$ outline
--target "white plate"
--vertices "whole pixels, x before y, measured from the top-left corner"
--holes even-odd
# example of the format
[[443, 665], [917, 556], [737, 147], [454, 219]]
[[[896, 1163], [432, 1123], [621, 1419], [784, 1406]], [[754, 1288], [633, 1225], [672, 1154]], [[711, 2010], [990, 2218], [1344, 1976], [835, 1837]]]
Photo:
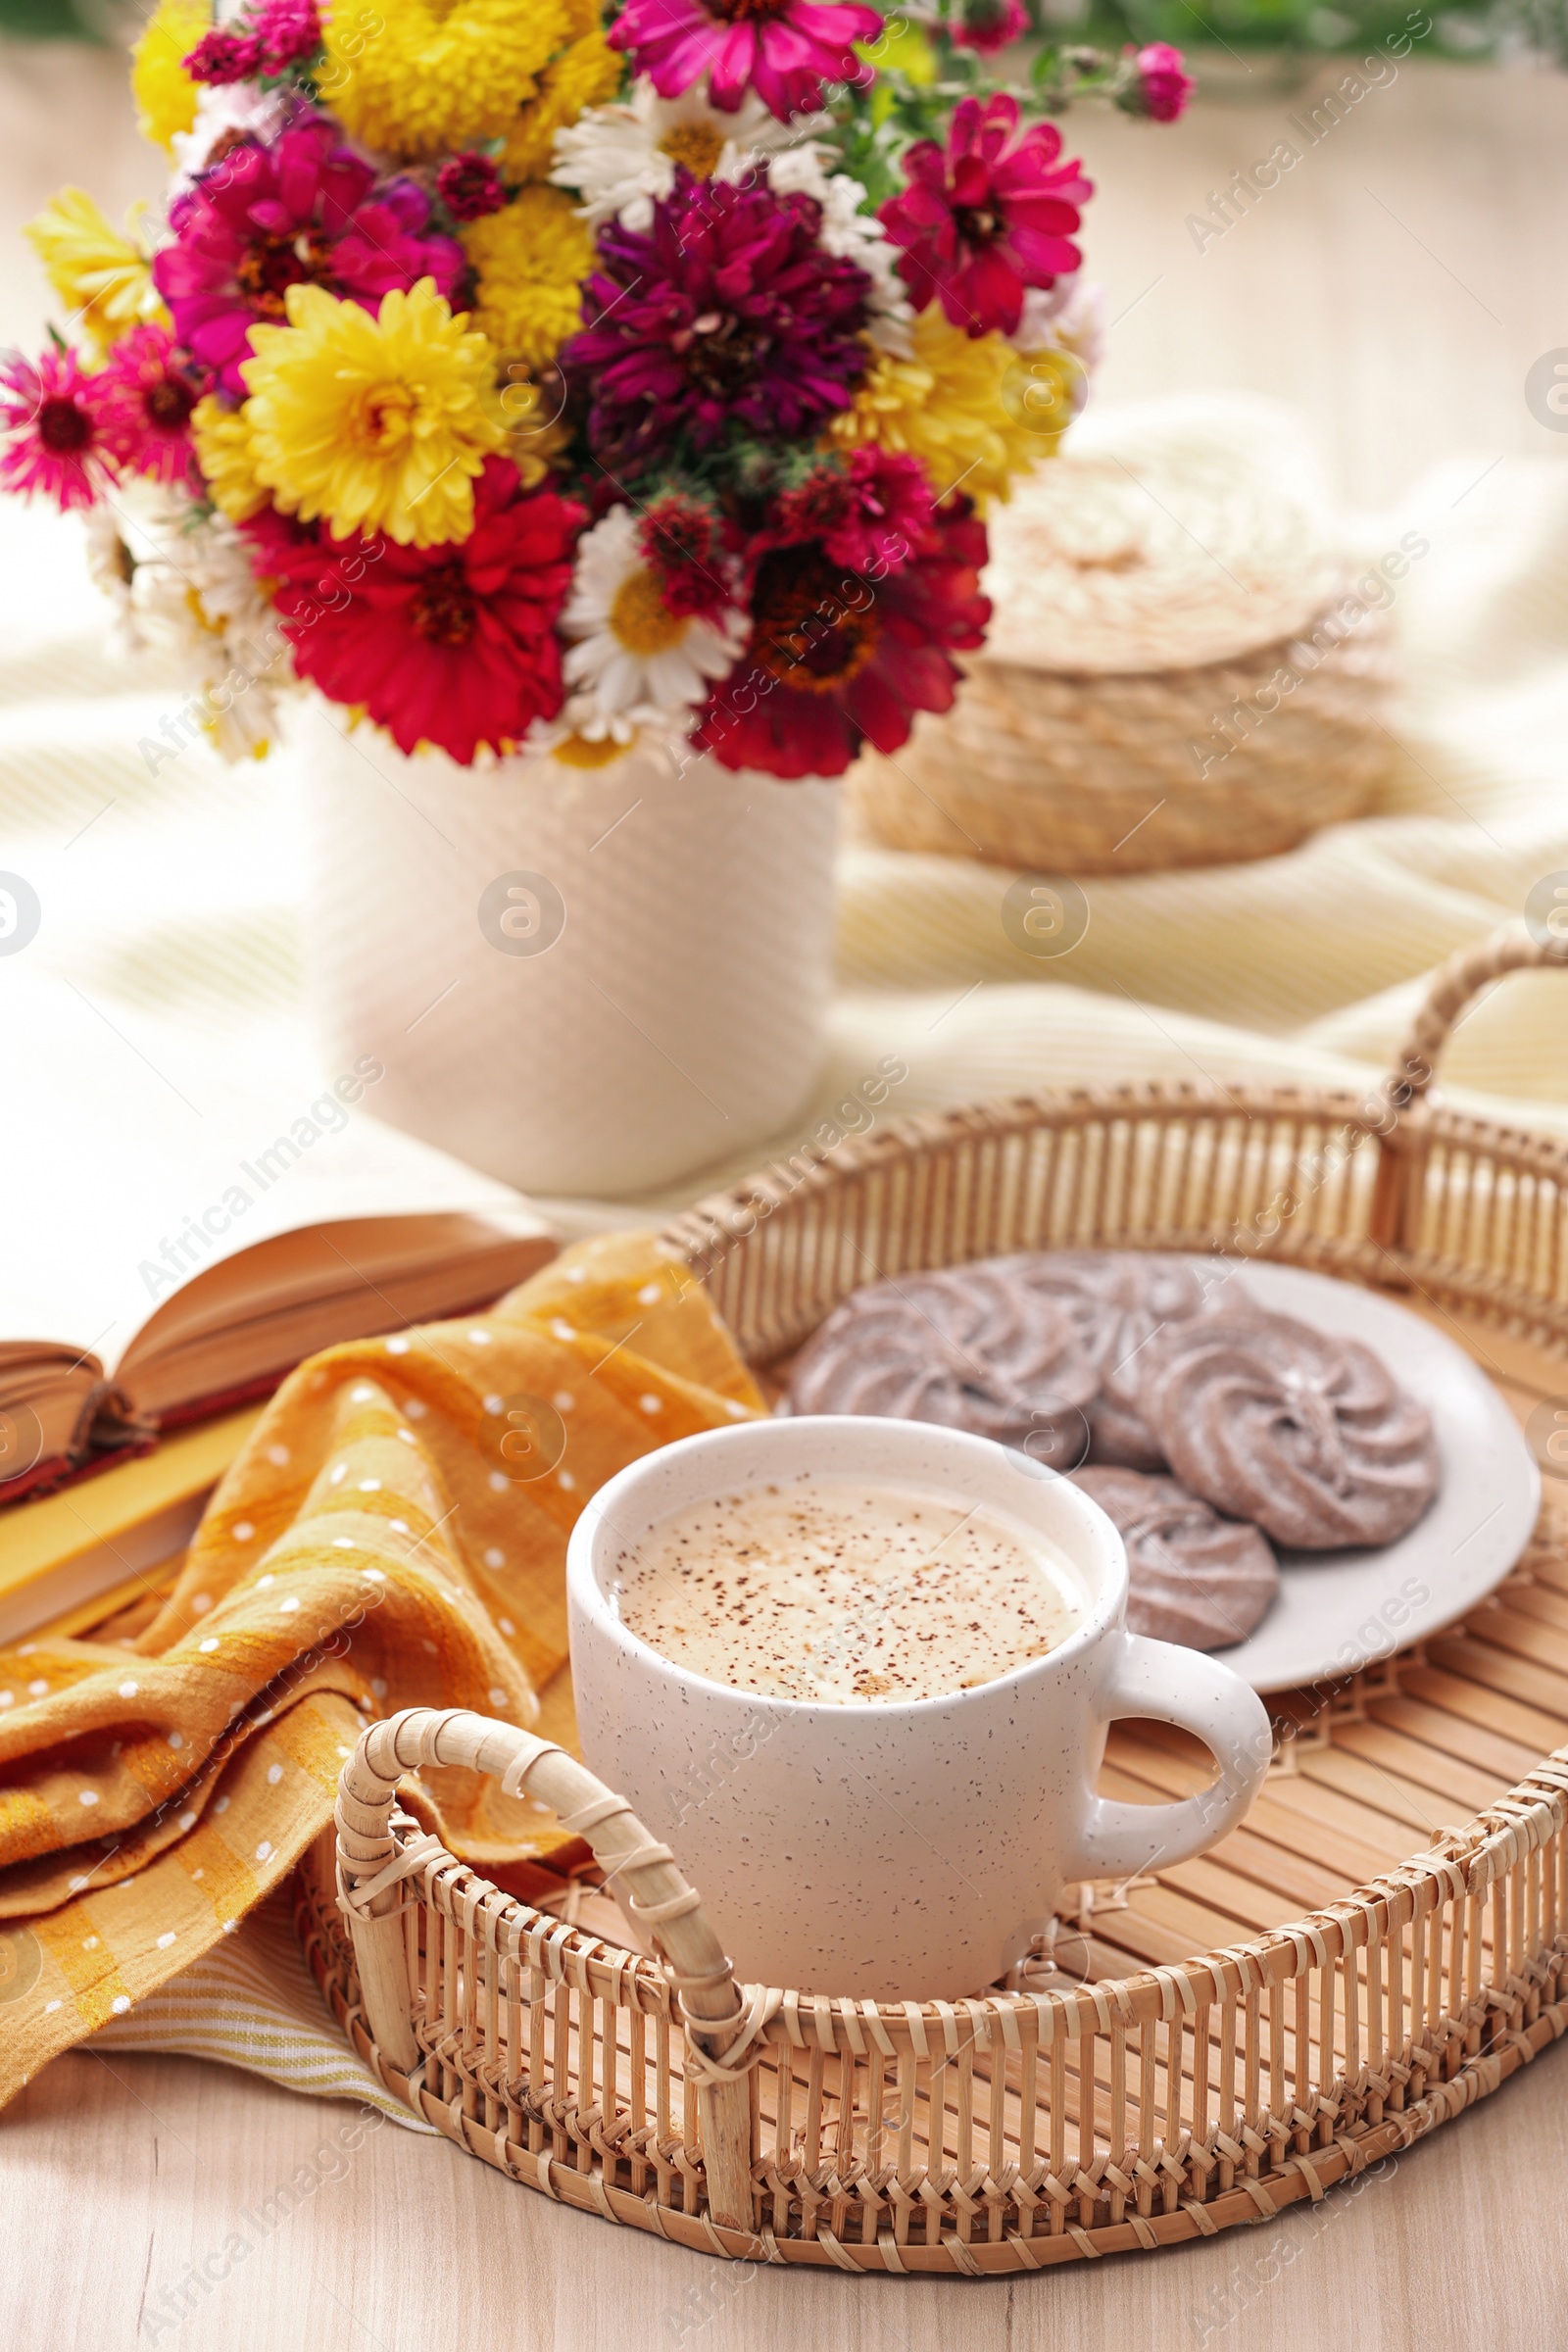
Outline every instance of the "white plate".
[[[1237, 1288], [1250, 1301], [1373, 1348], [1398, 1383], [1427, 1406], [1435, 1424], [1443, 1471], [1442, 1488], [1425, 1515], [1405, 1537], [1387, 1547], [1327, 1552], [1279, 1551], [1283, 1588], [1264, 1619], [1246, 1641], [1214, 1652], [1262, 1694], [1351, 1674], [1453, 1621], [1494, 1589], [1519, 1559], [1534, 1530], [1540, 1506], [1540, 1473], [1527, 1442], [1497, 1391], [1457, 1344], [1385, 1295], [1289, 1265], [1234, 1260]], [[1213, 1273], [1215, 1259], [1192, 1260]]]

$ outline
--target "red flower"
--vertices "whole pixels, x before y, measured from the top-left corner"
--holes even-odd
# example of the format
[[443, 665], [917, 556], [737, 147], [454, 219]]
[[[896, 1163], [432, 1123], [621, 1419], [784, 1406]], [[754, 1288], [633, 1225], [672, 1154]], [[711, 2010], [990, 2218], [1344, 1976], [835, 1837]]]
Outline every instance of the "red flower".
[[904, 250], [898, 269], [918, 311], [939, 295], [948, 320], [976, 336], [997, 328], [1010, 335], [1017, 327], [1027, 287], [1049, 288], [1058, 275], [1077, 270], [1083, 257], [1069, 239], [1080, 223], [1079, 206], [1094, 193], [1077, 161], [1057, 165], [1061, 139], [1054, 124], [1036, 124], [1017, 138], [1018, 109], [1015, 99], [999, 92], [984, 102], [965, 96], [955, 110], [946, 153], [930, 140], [914, 143], [903, 160], [909, 186], [879, 209], [890, 240]]
[[646, 563], [660, 575], [665, 609], [678, 617], [709, 616], [728, 607], [732, 597], [734, 562], [727, 551], [724, 519], [717, 507], [702, 494], [671, 486], [654, 492], [645, 504], [637, 535], [638, 548]]
[[453, 219], [462, 221], [477, 220], [504, 208], [508, 197], [497, 167], [491, 159], [475, 151], [466, 151], [447, 158], [436, 173], [436, 190]]
[[50, 346], [34, 364], [16, 353], [0, 362], [0, 434], [7, 444], [0, 453], [0, 487], [29, 497], [41, 489], [65, 511], [89, 507], [113, 478], [113, 462], [105, 442], [93, 397], [92, 379], [83, 373], [75, 350]]
[[756, 768], [786, 779], [842, 774], [866, 741], [882, 752], [894, 752], [908, 738], [916, 711], [949, 710], [961, 674], [952, 653], [980, 646], [992, 607], [977, 585], [987, 555], [986, 532], [961, 496], [935, 514], [922, 543], [886, 569], [879, 562], [862, 572], [834, 562], [821, 539], [765, 545], [752, 566], [749, 603], [755, 631], [748, 652], [703, 710], [692, 741], [730, 769]]
[[198, 395], [187, 373], [174, 360], [172, 340], [166, 328], [145, 322], [132, 328], [114, 347], [103, 368], [90, 380], [91, 396], [106, 447], [117, 466], [164, 483], [178, 481], [187, 473], [193, 454], [188, 422]]
[[570, 584], [576, 536], [586, 518], [583, 508], [546, 487], [524, 494], [511, 461], [490, 456], [475, 485], [475, 526], [466, 540], [419, 549], [360, 536], [339, 540], [308, 533], [271, 513], [245, 526], [256, 569], [271, 586], [297, 670], [336, 703], [363, 708], [409, 754], [427, 741], [468, 765], [482, 745], [501, 752], [518, 745], [536, 719], [555, 717], [564, 698], [556, 618]]
[[857, 0], [628, 0], [608, 38], [612, 49], [632, 51], [634, 72], [648, 74], [661, 97], [673, 98], [709, 72], [711, 103], [722, 112], [736, 112], [750, 87], [781, 122], [820, 107], [823, 80], [847, 80], [860, 72], [852, 44], [872, 39], [883, 27], [880, 13]]
[[754, 559], [761, 545], [784, 546], [818, 539], [829, 562], [877, 577], [884, 569], [897, 569], [929, 541], [933, 525], [933, 498], [925, 468], [919, 459], [867, 446], [855, 450], [847, 463], [835, 457], [819, 456], [804, 478], [776, 496], [769, 529], [753, 544]]

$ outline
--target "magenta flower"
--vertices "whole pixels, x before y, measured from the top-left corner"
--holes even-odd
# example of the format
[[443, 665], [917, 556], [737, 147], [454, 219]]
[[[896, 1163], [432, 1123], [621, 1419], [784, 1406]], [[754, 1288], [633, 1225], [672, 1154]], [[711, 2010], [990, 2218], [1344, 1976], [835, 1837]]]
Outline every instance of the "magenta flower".
[[83, 372], [75, 350], [51, 346], [33, 363], [15, 353], [0, 362], [0, 435], [6, 444], [0, 452], [0, 488], [28, 497], [41, 490], [66, 511], [90, 507], [113, 477], [113, 466], [92, 398], [92, 379]]
[[1069, 238], [1081, 221], [1078, 207], [1094, 193], [1077, 161], [1057, 164], [1062, 141], [1054, 125], [1037, 123], [1017, 138], [1018, 106], [1010, 96], [995, 93], [984, 104], [968, 95], [955, 109], [946, 153], [929, 139], [912, 145], [903, 160], [909, 186], [879, 209], [891, 243], [904, 249], [898, 268], [917, 311], [939, 296], [948, 320], [976, 336], [995, 329], [1010, 334], [1018, 327], [1026, 288], [1046, 288], [1080, 266], [1082, 255]]
[[197, 82], [211, 86], [224, 86], [255, 77], [263, 71], [263, 55], [261, 42], [250, 33], [230, 28], [218, 27], [208, 31], [181, 61], [185, 72]]
[[779, 121], [818, 109], [823, 80], [845, 80], [860, 72], [853, 44], [874, 38], [883, 25], [880, 12], [856, 0], [628, 0], [608, 38], [613, 48], [632, 51], [635, 72], [649, 75], [661, 97], [675, 97], [709, 72], [712, 105], [725, 112], [737, 111], [748, 89], [754, 89]]
[[279, 75], [291, 65], [312, 56], [320, 45], [321, 33], [316, 0], [260, 0], [242, 23], [209, 30], [181, 63], [194, 80], [211, 85], [229, 84], [263, 75]]
[[1125, 87], [1116, 92], [1116, 103], [1124, 110], [1161, 122], [1175, 121], [1184, 113], [1196, 84], [1185, 69], [1184, 53], [1166, 42], [1153, 42], [1135, 52], [1129, 45], [1123, 56], [1129, 72]]
[[309, 115], [285, 127], [269, 145], [246, 140], [231, 149], [173, 203], [170, 218], [175, 241], [155, 256], [154, 279], [173, 318], [175, 338], [224, 390], [243, 398], [242, 368], [253, 323], [283, 320], [287, 286], [309, 280], [374, 312], [387, 290], [409, 288], [425, 275], [450, 299], [464, 273], [464, 254], [454, 239], [429, 231], [430, 206], [426, 193], [408, 177], [377, 181], [373, 167], [346, 147], [331, 122]]
[[1021, 0], [965, 0], [960, 21], [950, 26], [955, 44], [990, 55], [1008, 45], [1030, 29], [1029, 18]]
[[193, 454], [188, 422], [199, 389], [176, 360], [169, 330], [146, 322], [131, 329], [114, 347], [104, 367], [89, 381], [89, 393], [105, 446], [117, 467], [166, 483], [177, 481], [188, 472]]
[[312, 56], [321, 44], [321, 29], [316, 0], [261, 0], [251, 12], [251, 25], [261, 46], [263, 70], [267, 74], [280, 74], [287, 67]]
[[600, 267], [585, 285], [585, 328], [564, 345], [560, 362], [569, 380], [590, 392], [589, 436], [596, 453], [629, 464], [685, 434], [697, 451], [713, 446], [733, 423], [766, 440], [807, 438], [851, 402], [851, 388], [865, 367], [867, 353], [859, 338], [872, 280], [852, 262], [830, 256], [818, 241], [822, 208], [807, 194], [774, 194], [760, 171], [752, 186], [696, 179], [681, 168], [672, 196], [656, 204], [653, 227], [644, 235], [612, 223], [599, 234]]

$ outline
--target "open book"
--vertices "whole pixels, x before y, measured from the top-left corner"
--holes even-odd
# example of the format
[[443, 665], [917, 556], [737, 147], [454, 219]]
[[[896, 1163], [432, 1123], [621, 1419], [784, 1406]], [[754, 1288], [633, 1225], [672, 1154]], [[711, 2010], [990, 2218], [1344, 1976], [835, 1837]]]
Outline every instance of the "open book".
[[157, 1032], [141, 1028], [134, 1050], [84, 996], [12, 969], [15, 1059], [8, 1073], [9, 1131], [0, 1152], [0, 1505], [42, 1491], [111, 1453], [145, 1449], [164, 1431], [266, 1395], [301, 1357], [329, 1345], [486, 1306], [555, 1253], [550, 1232], [518, 1194], [371, 1116], [382, 1065], [368, 1054], [306, 1098], [287, 1057], [247, 1056], [245, 1069], [179, 1066], [158, 1051]]

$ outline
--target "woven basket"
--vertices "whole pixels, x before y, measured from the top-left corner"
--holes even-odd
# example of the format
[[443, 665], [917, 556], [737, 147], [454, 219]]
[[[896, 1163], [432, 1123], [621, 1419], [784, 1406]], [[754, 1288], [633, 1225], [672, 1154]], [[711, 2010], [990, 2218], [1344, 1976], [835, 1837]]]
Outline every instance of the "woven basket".
[[[1395, 742], [1388, 730], [1393, 675], [1388, 625], [1373, 614], [1320, 660], [1307, 638], [1281, 641], [1201, 667], [1118, 674], [1057, 672], [975, 658], [951, 712], [922, 715], [896, 759], [865, 751], [850, 774], [850, 805], [863, 831], [889, 847], [976, 857], [994, 862], [1059, 873], [1126, 872], [1238, 861], [1283, 853], [1325, 825], [1364, 813], [1390, 770]], [[1299, 681], [1283, 697], [1276, 681], [1284, 669]], [[1217, 723], [1231, 713], [1234, 748]]]
[[[1119, 1889], [1086, 1888], [1038, 1974], [980, 1999], [895, 2007], [735, 1984], [697, 1896], [628, 1810], [558, 1747], [469, 1714], [410, 1713], [367, 1731], [342, 1775], [337, 1838], [315, 1848], [298, 1880], [301, 1934], [334, 2014], [385, 2083], [462, 2147], [555, 2200], [704, 2252], [861, 2273], [1015, 2274], [1111, 2251], [1160, 2248], [1316, 2199], [1496, 2089], [1568, 2026], [1568, 1542], [1548, 1515], [1521, 1570], [1466, 1622], [1353, 1682], [1276, 1701], [1279, 1757], [1245, 1826], [1212, 1853]], [[906, 1123], [760, 1177], [679, 1218], [667, 1238], [703, 1275], [750, 1358], [767, 1366], [869, 1276], [1047, 1245], [1254, 1250], [1397, 1292], [1464, 1336], [1516, 1401], [1568, 1390], [1568, 1149], [1438, 1105], [1425, 1091], [1444, 1036], [1475, 991], [1506, 970], [1565, 957], [1510, 933], [1447, 966], [1382, 1094], [1215, 1093], [1165, 1087], [1031, 1099]], [[397, 1809], [399, 1777], [431, 1763], [471, 1766], [536, 1795], [591, 1845], [663, 1953], [653, 1959], [502, 1893]], [[1198, 1751], [1156, 1726], [1118, 1726], [1106, 1753], [1112, 1794], [1165, 1798], [1204, 1782]]]

